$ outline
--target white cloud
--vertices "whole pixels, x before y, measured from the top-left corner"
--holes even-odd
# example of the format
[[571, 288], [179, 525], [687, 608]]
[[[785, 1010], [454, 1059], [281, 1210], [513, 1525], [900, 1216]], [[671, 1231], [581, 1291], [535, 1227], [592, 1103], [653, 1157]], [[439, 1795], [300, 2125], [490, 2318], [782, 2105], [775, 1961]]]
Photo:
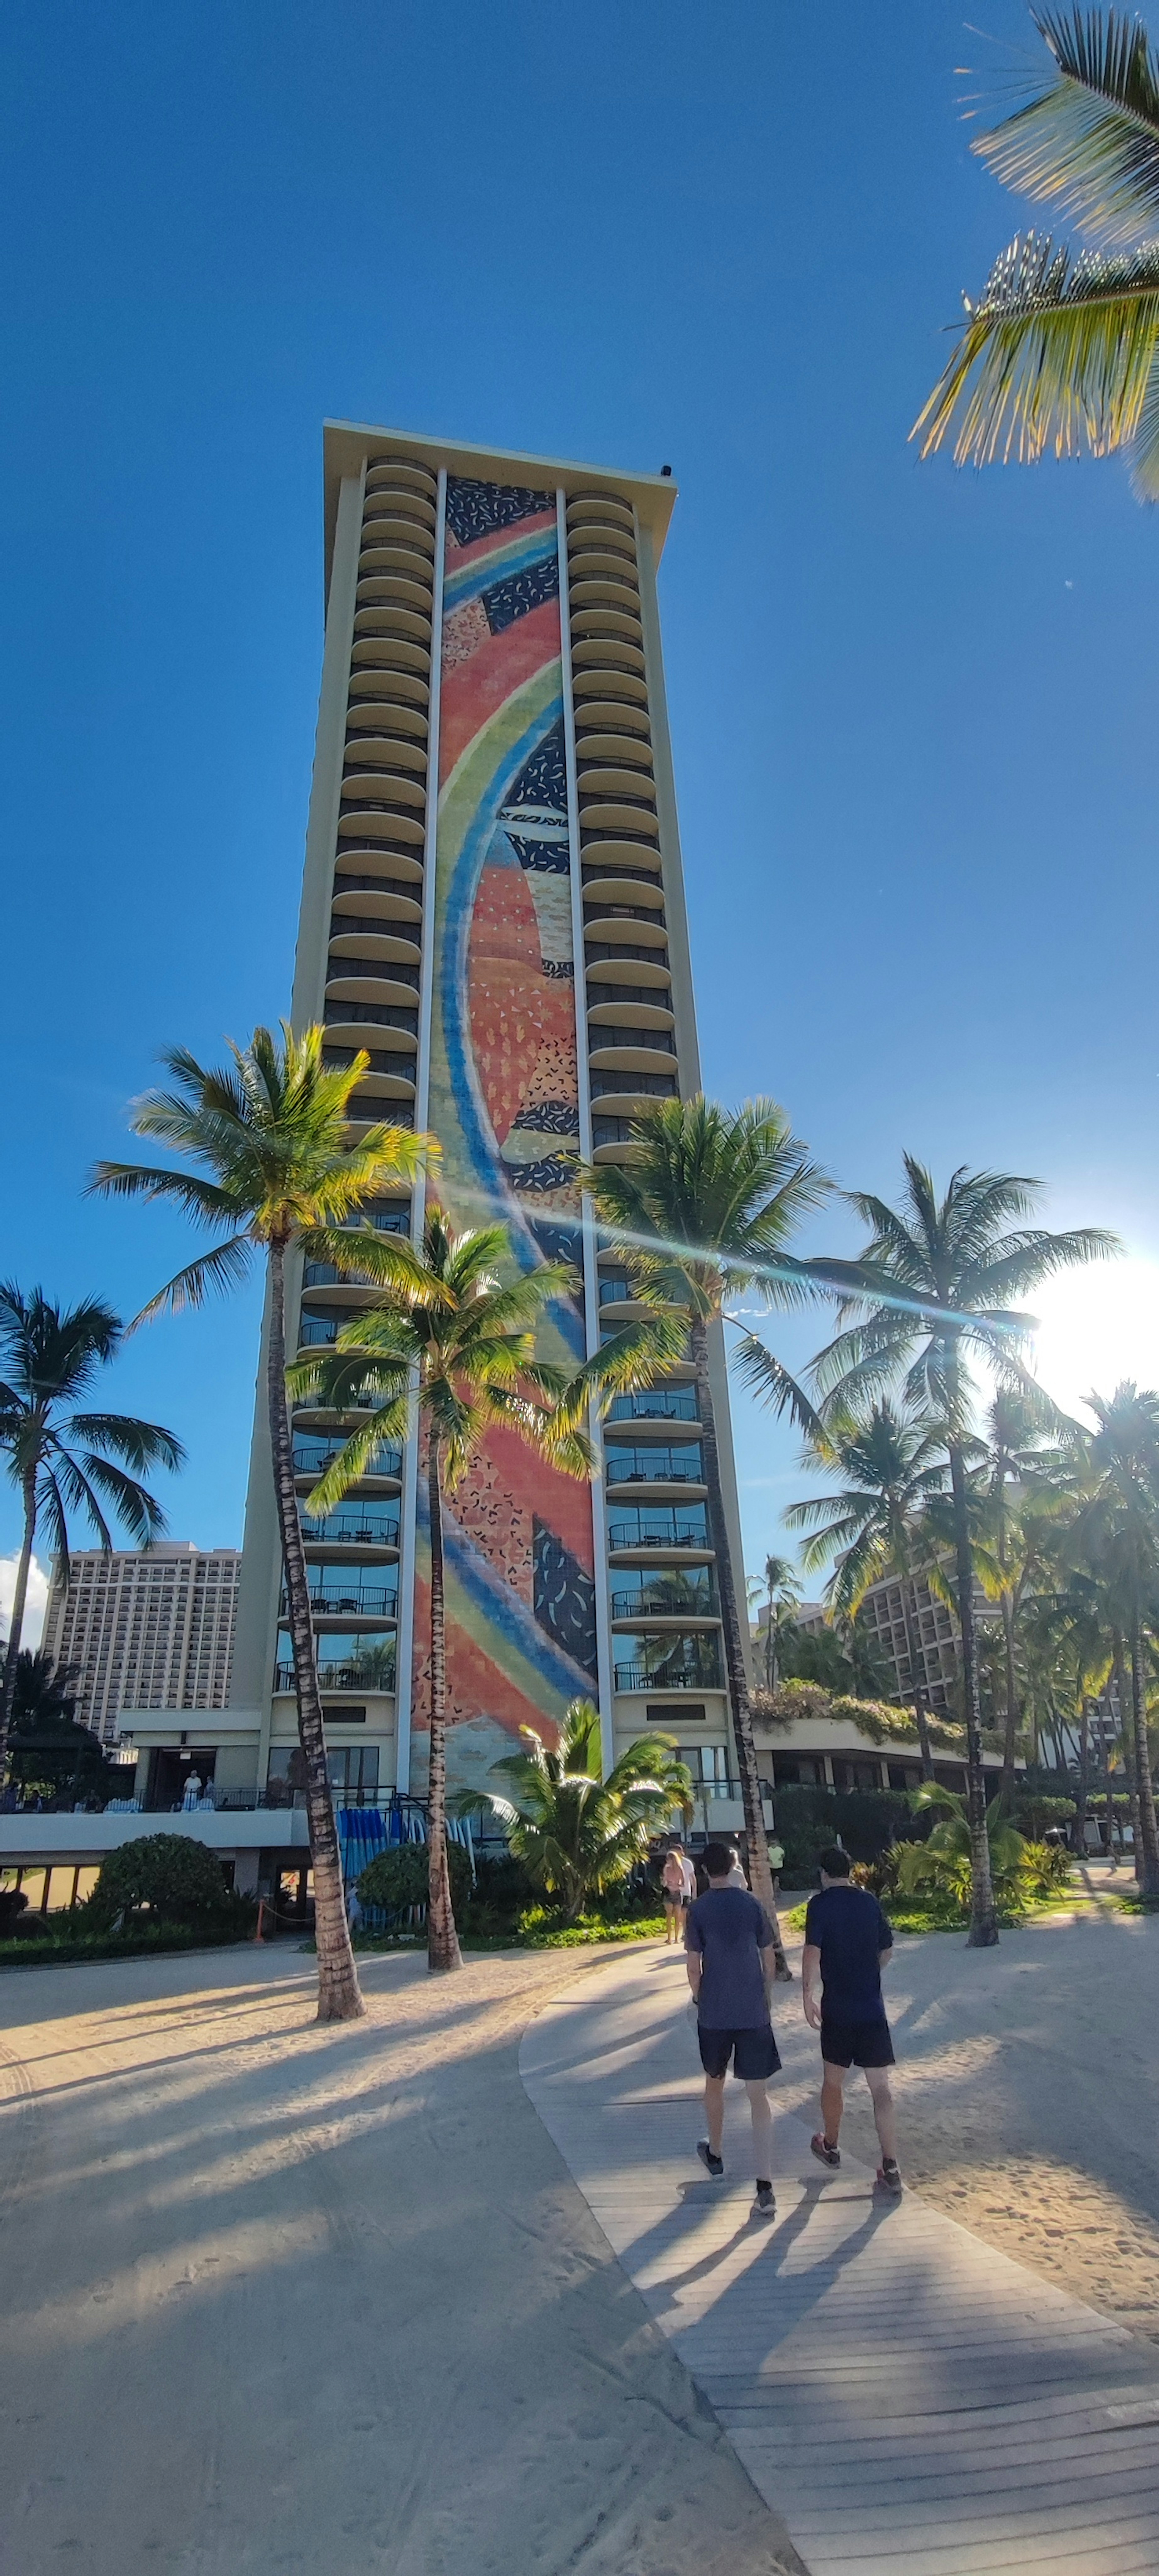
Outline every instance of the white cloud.
[[[30, 1568], [22, 1633], [22, 1646], [33, 1651], [40, 1645], [49, 1587], [49, 1576], [33, 1557]], [[0, 1625], [6, 1637], [14, 1593], [19, 1557], [18, 1551], [0, 1561]]]

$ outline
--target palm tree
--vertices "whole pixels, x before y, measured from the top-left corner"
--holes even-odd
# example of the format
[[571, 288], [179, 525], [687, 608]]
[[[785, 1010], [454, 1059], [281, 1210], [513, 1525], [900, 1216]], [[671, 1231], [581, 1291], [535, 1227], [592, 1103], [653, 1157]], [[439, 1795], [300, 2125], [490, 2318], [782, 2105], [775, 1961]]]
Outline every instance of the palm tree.
[[944, 1443], [929, 1422], [906, 1415], [885, 1399], [874, 1407], [865, 1422], [839, 1436], [818, 1453], [836, 1461], [848, 1482], [841, 1492], [806, 1499], [783, 1514], [787, 1527], [812, 1531], [801, 1553], [806, 1572], [819, 1569], [836, 1553], [837, 1562], [828, 1592], [835, 1610], [851, 1619], [873, 1585], [890, 1572], [898, 1578], [923, 1779], [934, 1777], [918, 1630], [915, 1559], [928, 1553], [918, 1535], [919, 1517], [930, 1496], [940, 1490], [945, 1477]]
[[1069, 1428], [1048, 1397], [1034, 1386], [999, 1386], [985, 1413], [983, 1438], [975, 1454], [975, 1480], [985, 1492], [987, 1536], [992, 1542], [1003, 1635], [1004, 1693], [1002, 1796], [1008, 1812], [1014, 1798], [1016, 1737], [1020, 1711], [1017, 1672], [1017, 1626], [1019, 1612], [1041, 1572], [1044, 1527], [1063, 1502], [1058, 1480], [1062, 1453], [1045, 1445]]
[[1103, 1588], [1092, 1575], [1072, 1570], [1064, 1590], [1042, 1597], [1033, 1605], [1033, 1624], [1044, 1645], [1053, 1647], [1056, 1667], [1069, 1701], [1071, 1724], [1077, 1726], [1079, 1741], [1079, 1774], [1074, 1841], [1080, 1856], [1084, 1854], [1089, 1775], [1090, 1709], [1106, 1687], [1113, 1659], [1113, 1636], [1107, 1620], [1107, 1605]]
[[671, 1738], [659, 1734], [639, 1738], [627, 1747], [605, 1780], [600, 1779], [600, 1715], [591, 1703], [578, 1698], [569, 1705], [557, 1747], [551, 1747], [536, 1728], [522, 1728], [528, 1747], [493, 1764], [492, 1775], [510, 1784], [506, 1793], [482, 1791], [459, 1806], [489, 1807], [505, 1826], [511, 1849], [545, 1891], [564, 1898], [567, 1923], [574, 1922], [588, 1897], [622, 1880], [647, 1853], [651, 1836], [662, 1829], [675, 1807], [691, 1807], [693, 1784]]
[[[581, 1176], [610, 1239], [620, 1246], [639, 1295], [685, 1315], [696, 1382], [711, 1541], [715, 1553], [727, 1673], [753, 1889], [775, 1929], [778, 1977], [790, 1977], [780, 1941], [759, 1782], [737, 1585], [725, 1512], [711, 1373], [712, 1339], [722, 1322], [736, 1322], [726, 1311], [730, 1294], [755, 1294], [770, 1306], [796, 1306], [817, 1292], [809, 1266], [786, 1251], [792, 1234], [829, 1187], [776, 1103], [760, 1098], [731, 1114], [702, 1096], [659, 1103], [634, 1119], [623, 1164], [588, 1167]], [[788, 1411], [806, 1433], [818, 1428], [813, 1408], [787, 1371], [756, 1335], [745, 1330], [735, 1354], [746, 1382], [778, 1412]]]
[[1114, 1237], [1093, 1228], [1057, 1234], [1012, 1223], [1031, 1214], [1038, 1184], [1019, 1176], [957, 1169], [940, 1201], [930, 1172], [906, 1154], [903, 1204], [897, 1211], [872, 1193], [850, 1193], [850, 1201], [872, 1232], [859, 1263], [824, 1265], [835, 1284], [845, 1286], [847, 1309], [863, 1318], [840, 1333], [813, 1365], [838, 1432], [850, 1409], [905, 1371], [905, 1401], [928, 1410], [942, 1425], [950, 1472], [957, 1619], [960, 1630], [969, 1815], [975, 1877], [969, 1945], [990, 1947], [997, 1939], [986, 1825], [968, 1463], [975, 1395], [968, 1359], [981, 1359], [1002, 1383], [1034, 1389], [1021, 1355], [1035, 1320], [1012, 1305], [1049, 1275], [1119, 1249]]
[[319, 1517], [337, 1506], [383, 1445], [394, 1446], [408, 1435], [415, 1399], [425, 1434], [431, 1569], [428, 1966], [437, 1972], [461, 1966], [446, 1856], [446, 1680], [443, 1497], [461, 1481], [487, 1428], [502, 1423], [568, 1475], [591, 1478], [596, 1454], [580, 1426], [590, 1403], [647, 1381], [673, 1334], [660, 1323], [630, 1327], [573, 1376], [534, 1359], [535, 1328], [548, 1303], [576, 1288], [575, 1274], [565, 1262], [545, 1263], [503, 1285], [498, 1274], [511, 1255], [509, 1237], [501, 1223], [456, 1234], [438, 1206], [430, 1206], [414, 1279], [386, 1289], [379, 1303], [357, 1313], [339, 1335], [333, 1353], [298, 1361], [289, 1375], [295, 1392], [315, 1388], [339, 1408], [370, 1407], [309, 1497], [308, 1509]]
[[405, 1278], [419, 1294], [419, 1268], [409, 1243], [352, 1221], [382, 1187], [417, 1176], [427, 1140], [399, 1128], [375, 1124], [354, 1141], [349, 1126], [351, 1094], [370, 1066], [363, 1051], [341, 1069], [325, 1069], [320, 1026], [296, 1036], [284, 1022], [280, 1041], [260, 1027], [245, 1050], [231, 1044], [231, 1065], [207, 1070], [183, 1047], [163, 1054], [174, 1087], [147, 1095], [134, 1106], [133, 1129], [200, 1165], [200, 1171], [101, 1162], [88, 1185], [98, 1193], [174, 1202], [195, 1221], [226, 1238], [184, 1268], [145, 1307], [142, 1318], [201, 1305], [211, 1290], [225, 1291], [246, 1274], [255, 1256], [265, 1258], [267, 1277], [266, 1388], [314, 1880], [320, 2021], [357, 2017], [364, 2011], [346, 1919], [340, 1854], [331, 1795], [306, 1566], [294, 1473], [286, 1379], [285, 1264], [291, 1249], [380, 1283]]
[[779, 1650], [784, 1630], [795, 1624], [795, 1613], [800, 1603], [800, 1588], [793, 1562], [784, 1556], [769, 1553], [765, 1560], [762, 1581], [750, 1587], [750, 1597], [757, 1597], [763, 1587], [766, 1595], [767, 1614], [764, 1641], [765, 1689], [772, 1691], [779, 1680]]
[[83, 1408], [99, 1371], [114, 1360], [124, 1338], [124, 1325], [108, 1306], [94, 1298], [64, 1309], [52, 1304], [38, 1287], [25, 1294], [12, 1282], [0, 1284], [0, 1446], [22, 1499], [23, 1525], [0, 1699], [0, 1780], [2, 1784], [34, 1542], [42, 1518], [66, 1576], [69, 1564], [69, 1513], [81, 1512], [106, 1550], [113, 1546], [107, 1512], [139, 1546], [148, 1546], [166, 1527], [163, 1509], [141, 1479], [141, 1471], [157, 1464], [176, 1470], [185, 1454], [174, 1433], [138, 1418]]
[[1092, 246], [1074, 256], [1049, 235], [1018, 235], [996, 262], [979, 303], [965, 299], [966, 321], [960, 343], [914, 425], [923, 457], [937, 449], [956, 426], [955, 461], [981, 465], [997, 459], [1036, 462], [1050, 445], [1058, 456], [1129, 449], [1133, 486], [1141, 500], [1159, 499], [1159, 134], [1159, 64], [1139, 21], [1109, 10], [1105, 15], [1075, 7], [1070, 16], [1035, 14], [1052, 62], [1024, 104], [971, 147], [1007, 186], [1073, 219]]
[[1123, 1380], [1108, 1400], [1092, 1394], [1087, 1401], [1096, 1418], [1096, 1428], [1085, 1443], [1090, 1469], [1090, 1497], [1080, 1505], [1073, 1528], [1073, 1544], [1105, 1583], [1113, 1622], [1126, 1645], [1130, 1676], [1130, 1741], [1134, 1790], [1139, 1809], [1137, 1869], [1142, 1893], [1150, 1898], [1159, 1897], [1159, 1838], [1147, 1726], [1144, 1632], [1151, 1620], [1159, 1587], [1159, 1395]]

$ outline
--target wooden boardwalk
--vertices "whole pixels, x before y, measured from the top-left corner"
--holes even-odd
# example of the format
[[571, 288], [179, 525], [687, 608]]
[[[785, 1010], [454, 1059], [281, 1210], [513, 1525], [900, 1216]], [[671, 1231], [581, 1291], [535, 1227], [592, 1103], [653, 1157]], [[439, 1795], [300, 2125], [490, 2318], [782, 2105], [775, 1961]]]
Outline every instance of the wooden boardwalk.
[[1051, 2567], [1061, 2576], [1155, 2576], [1159, 2568], [1159, 2351], [991, 2248], [915, 2197], [884, 2203], [867, 2168], [850, 2158], [830, 2177], [811, 2158], [804, 2123], [784, 2113], [774, 2120], [776, 2221], [753, 2215], [748, 2109], [742, 2092], [730, 2086], [724, 2184], [710, 2182], [696, 2162], [701, 2080], [680, 1959], [638, 1951], [565, 1987], [526, 2031], [520, 2059], [525, 2087], [615, 2253], [729, 2434], [757, 2489], [783, 2518], [811, 2576], [1002, 2576]]

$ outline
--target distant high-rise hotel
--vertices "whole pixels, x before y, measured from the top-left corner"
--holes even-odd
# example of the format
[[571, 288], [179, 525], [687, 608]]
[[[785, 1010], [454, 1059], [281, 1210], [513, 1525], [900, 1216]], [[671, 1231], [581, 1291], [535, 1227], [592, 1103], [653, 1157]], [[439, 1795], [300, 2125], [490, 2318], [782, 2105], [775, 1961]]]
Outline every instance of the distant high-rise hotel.
[[147, 1552], [89, 1550], [72, 1552], [66, 1581], [59, 1558], [54, 1562], [41, 1645], [58, 1666], [76, 1670], [77, 1715], [110, 1743], [118, 1739], [120, 1710], [146, 1707], [155, 1711], [220, 1711], [229, 1700], [240, 1555], [236, 1548], [200, 1552], [192, 1542], [160, 1542]]
[[[656, 570], [675, 496], [673, 483], [333, 424], [325, 431], [326, 639], [293, 1003], [295, 1026], [323, 1020], [333, 1062], [369, 1055], [354, 1114], [435, 1130], [443, 1152], [432, 1186], [459, 1226], [502, 1218], [521, 1266], [565, 1254], [583, 1289], [551, 1310], [541, 1349], [571, 1365], [633, 1314], [622, 1264], [595, 1249], [568, 1158], [622, 1156], [633, 1115], [657, 1099], [696, 1092], [700, 1079], [656, 595]], [[479, 1780], [525, 1724], [558, 1717], [576, 1694], [599, 1702], [607, 1754], [653, 1722], [675, 1731], [700, 1777], [724, 1781], [730, 1771], [718, 1609], [692, 1369], [676, 1367], [661, 1387], [613, 1407], [598, 1484], [574, 1484], [502, 1433], [493, 1433], [447, 1510], [451, 1767]], [[339, 1790], [423, 1785], [427, 1703], [428, 1534], [414, 1447], [384, 1456], [338, 1511], [306, 1526], [333, 1774]], [[284, 1777], [297, 1728], [262, 1389], [258, 1392], [231, 1706], [216, 1740], [218, 1785]], [[289, 1282], [301, 1347], [327, 1344], [368, 1292], [318, 1264]], [[322, 1409], [298, 1407], [294, 1450], [302, 1501], [342, 1435]], [[421, 1232], [423, 1192], [394, 1192], [371, 1212], [381, 1229]], [[717, 1391], [731, 1526], [741, 1564], [722, 1362]], [[135, 1729], [142, 1744], [165, 1740], [154, 1719]]]

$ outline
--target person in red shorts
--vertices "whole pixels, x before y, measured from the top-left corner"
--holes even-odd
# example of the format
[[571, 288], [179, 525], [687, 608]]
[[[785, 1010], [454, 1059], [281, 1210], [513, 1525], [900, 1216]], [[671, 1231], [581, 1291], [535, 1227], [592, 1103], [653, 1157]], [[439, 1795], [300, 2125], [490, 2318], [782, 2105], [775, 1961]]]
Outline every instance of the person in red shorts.
[[820, 1854], [820, 1893], [811, 1897], [806, 1914], [802, 1983], [804, 2011], [809, 2025], [820, 2032], [823, 2078], [821, 2097], [822, 2129], [810, 2139], [813, 2154], [831, 2170], [840, 2167], [839, 2137], [846, 2074], [853, 2063], [865, 2071], [881, 2153], [877, 2182], [896, 2196], [902, 2189], [896, 2154], [896, 2128], [889, 2070], [896, 2060], [881, 1990], [881, 1972], [892, 1954], [893, 1932], [875, 1896], [850, 1883], [850, 1859], [835, 1845]]

